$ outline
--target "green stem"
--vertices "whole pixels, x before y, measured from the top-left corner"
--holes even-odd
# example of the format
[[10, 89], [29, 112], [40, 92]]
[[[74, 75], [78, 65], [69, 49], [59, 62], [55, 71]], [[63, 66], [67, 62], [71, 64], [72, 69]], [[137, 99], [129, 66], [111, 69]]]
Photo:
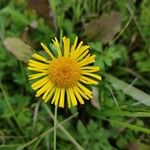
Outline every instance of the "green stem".
[[[148, 45], [148, 43], [142, 31], [141, 27], [136, 19], [137, 18], [133, 15], [133, 20], [138, 30], [141, 35], [141, 37], [142, 37], [144, 42]], [[132, 16], [133, 12], [133, 10], [130, 10], [132, 9], [128, 6], [126, 6], [127, 9]]]
[[133, 17], [133, 13], [132, 13], [129, 19], [124, 27], [119, 33], [119, 34], [108, 44], [111, 45], [122, 35], [129, 25]]
[[[34, 138], [30, 141], [29, 141], [18, 148], [19, 149], [21, 150], [30, 145], [36, 141], [42, 138], [51, 132], [54, 131], [54, 127], [51, 128], [44, 132], [40, 135]], [[78, 114], [79, 113], [75, 113], [75, 114], [71, 116], [64, 120], [65, 121], [60, 122], [61, 125], [63, 125], [68, 122], [73, 118], [77, 116]], [[58, 129], [58, 124], [56, 124], [57, 126]]]
[[56, 138], [57, 124], [57, 106], [55, 106], [54, 119], [54, 150], [56, 150]]
[[[82, 147], [74, 138], [61, 124], [56, 120], [58, 128], [65, 134], [72, 143], [76, 146], [77, 150], [84, 150]], [[46, 110], [50, 116], [54, 121], [55, 117], [52, 113], [51, 111], [45, 103], [44, 105], [43, 105]]]

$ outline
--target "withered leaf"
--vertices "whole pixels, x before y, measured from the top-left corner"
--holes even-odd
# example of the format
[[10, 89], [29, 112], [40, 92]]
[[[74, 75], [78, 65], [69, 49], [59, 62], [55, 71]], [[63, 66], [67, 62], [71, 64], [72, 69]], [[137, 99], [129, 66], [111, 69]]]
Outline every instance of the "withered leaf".
[[18, 38], [12, 37], [10, 38], [6, 38], [3, 42], [4, 45], [6, 49], [10, 52], [15, 56], [16, 56], [17, 59], [26, 63], [27, 63], [32, 54], [33, 54], [32, 49], [31, 47], [27, 45], [22, 41]]
[[38, 15], [44, 18], [46, 22], [47, 22], [49, 26], [54, 27], [52, 28], [56, 29], [56, 24], [54, 14], [48, 0], [28, 0], [28, 4], [30, 8], [35, 9]]
[[105, 44], [110, 42], [116, 34], [116, 33], [120, 31], [121, 27], [121, 17], [119, 13], [114, 11], [110, 14], [103, 13], [101, 17], [96, 19], [92, 19], [88, 24], [87, 22], [84, 26], [85, 34], [89, 39], [91, 39], [95, 40], [100, 41], [100, 42]]
[[91, 100], [91, 104], [96, 108], [99, 110], [100, 110], [99, 97], [99, 91], [97, 87], [92, 87], [93, 96]]

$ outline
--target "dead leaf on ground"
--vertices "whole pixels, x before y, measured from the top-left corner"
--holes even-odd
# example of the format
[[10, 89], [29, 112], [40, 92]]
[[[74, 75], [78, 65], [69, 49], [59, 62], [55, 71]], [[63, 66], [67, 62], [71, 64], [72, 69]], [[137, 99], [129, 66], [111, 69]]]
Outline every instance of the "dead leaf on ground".
[[28, 61], [32, 55], [33, 54], [32, 50], [33, 49], [18, 38], [12, 37], [10, 38], [6, 38], [3, 42], [4, 45], [6, 49], [10, 52], [15, 56], [17, 57], [17, 59], [26, 63], [28, 63]]
[[121, 27], [121, 17], [119, 13], [114, 11], [110, 14], [103, 13], [101, 17], [96, 19], [92, 19], [88, 24], [87, 22], [84, 26], [85, 34], [88, 38], [95, 40], [100, 41], [100, 42], [105, 44], [111, 42], [113, 38], [116, 34], [117, 33], [120, 31]]
[[149, 150], [150, 149], [150, 145], [144, 144], [146, 143], [141, 143], [138, 141], [137, 141], [127, 144], [125, 149], [128, 150]]
[[91, 100], [92, 105], [99, 110], [100, 110], [99, 97], [99, 91], [97, 87], [92, 87], [93, 96]]
[[35, 9], [38, 15], [44, 18], [46, 22], [47, 22], [49, 26], [54, 27], [52, 28], [56, 29], [56, 22], [53, 11], [50, 5], [48, 0], [28, 0], [28, 4], [30, 8]]

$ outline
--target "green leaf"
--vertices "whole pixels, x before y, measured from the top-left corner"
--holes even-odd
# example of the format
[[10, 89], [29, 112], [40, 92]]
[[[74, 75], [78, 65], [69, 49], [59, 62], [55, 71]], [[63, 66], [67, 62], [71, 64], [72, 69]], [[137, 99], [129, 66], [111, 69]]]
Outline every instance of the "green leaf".
[[132, 111], [134, 112], [119, 110], [121, 109], [114, 109], [116, 108], [110, 109], [106, 111], [106, 108], [101, 108], [101, 111], [97, 112], [96, 110], [91, 113], [95, 116], [99, 115], [102, 116], [110, 117], [108, 116], [114, 116], [129, 117], [135, 117], [133, 118], [138, 117], [150, 117], [150, 112], [136, 112]]
[[139, 51], [141, 52], [136, 52], [133, 54], [134, 58], [136, 61], [136, 65], [140, 72], [150, 72], [150, 67], [149, 54], [146, 54], [150, 52], [145, 51]]
[[81, 136], [85, 139], [88, 139], [89, 136], [86, 128], [83, 123], [79, 120], [77, 126], [78, 131]]
[[28, 18], [19, 11], [9, 6], [7, 7], [6, 7], [0, 11], [0, 14], [9, 14], [11, 17], [14, 23], [21, 26], [24, 26], [28, 24]]
[[125, 122], [117, 121], [119, 120], [108, 119], [108, 120], [110, 123], [118, 125], [122, 127], [128, 128], [132, 130], [146, 133], [150, 134], [150, 129], [142, 127], [135, 125], [130, 124]]
[[102, 44], [99, 42], [90, 42], [88, 43], [91, 49], [98, 52], [102, 52]]
[[22, 127], [26, 127], [27, 125], [31, 123], [32, 119], [32, 115], [30, 111], [23, 109], [25, 110], [23, 110], [19, 113], [18, 114], [17, 116], [16, 116]]
[[21, 73], [23, 72], [14, 72], [13, 74], [14, 80], [15, 82], [21, 85], [24, 85], [26, 81], [26, 77]]
[[[120, 58], [121, 56], [121, 51], [120, 47], [122, 46], [114, 45], [110, 47], [109, 47], [102, 51], [101, 49], [101, 54], [99, 53], [97, 53], [96, 61], [95, 65], [97, 65], [101, 67], [103, 70], [106, 66], [111, 67], [113, 63], [113, 61], [114, 61]], [[99, 48], [96, 46], [95, 48], [96, 48], [98, 52]]]
[[142, 33], [144, 34], [148, 41], [150, 41], [150, 34], [149, 30], [150, 24], [150, 12], [149, 14], [150, 6], [150, 1], [148, 0], [143, 0], [145, 1], [142, 1], [140, 6], [141, 10], [141, 13], [139, 17], [139, 22], [141, 26]]

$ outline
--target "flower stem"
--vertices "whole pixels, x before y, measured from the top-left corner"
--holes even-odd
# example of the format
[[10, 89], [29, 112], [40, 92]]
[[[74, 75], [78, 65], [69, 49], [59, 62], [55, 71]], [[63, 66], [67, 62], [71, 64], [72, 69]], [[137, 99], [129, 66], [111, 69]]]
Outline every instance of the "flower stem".
[[56, 136], [57, 126], [56, 128], [57, 124], [57, 106], [55, 106], [54, 119], [54, 150], [56, 150]]
[[[58, 127], [66, 136], [72, 143], [76, 146], [77, 150], [84, 150], [84, 148], [82, 148], [82, 147], [73, 137], [62, 125], [63, 124], [60, 124], [56, 119], [57, 123], [56, 126], [58, 126]], [[46, 104], [45, 106], [44, 104], [44, 107], [53, 120], [55, 120], [55, 116], [53, 115], [51, 111]]]

